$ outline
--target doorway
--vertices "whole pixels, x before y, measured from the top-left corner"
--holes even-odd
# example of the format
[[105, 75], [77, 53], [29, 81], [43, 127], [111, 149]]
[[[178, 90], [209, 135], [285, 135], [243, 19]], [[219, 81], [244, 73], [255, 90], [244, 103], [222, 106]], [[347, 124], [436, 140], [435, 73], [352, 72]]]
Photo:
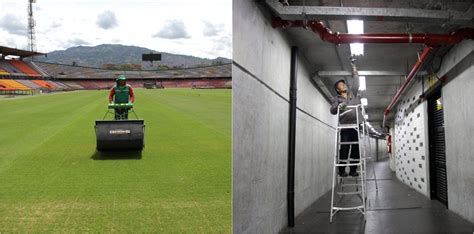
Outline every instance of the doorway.
[[441, 89], [439, 89], [427, 98], [428, 110], [429, 141], [429, 151], [430, 173], [430, 178], [431, 198], [439, 201], [448, 207], [447, 179], [446, 166], [445, 139], [443, 104]]

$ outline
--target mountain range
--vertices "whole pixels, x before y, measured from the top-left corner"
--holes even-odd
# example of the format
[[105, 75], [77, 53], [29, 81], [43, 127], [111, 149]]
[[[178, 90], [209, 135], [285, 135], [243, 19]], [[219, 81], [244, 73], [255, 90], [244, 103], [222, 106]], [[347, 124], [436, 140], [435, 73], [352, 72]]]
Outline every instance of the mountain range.
[[[104, 64], [114, 64], [118, 66], [125, 64], [137, 64], [141, 65], [142, 69], [173, 68], [182, 68], [230, 63], [230, 59], [220, 57], [213, 59], [202, 58], [193, 56], [175, 54], [155, 51], [147, 48], [135, 46], [129, 46], [117, 44], [101, 44], [103, 45], [91, 46], [82, 46], [72, 47], [65, 50], [59, 50], [48, 53], [46, 57], [38, 57], [34, 59], [38, 61], [65, 64], [72, 64], [80, 66], [95, 67], [99, 68], [104, 66]], [[161, 53], [162, 60], [158, 62], [142, 62], [142, 55], [147, 53]]]

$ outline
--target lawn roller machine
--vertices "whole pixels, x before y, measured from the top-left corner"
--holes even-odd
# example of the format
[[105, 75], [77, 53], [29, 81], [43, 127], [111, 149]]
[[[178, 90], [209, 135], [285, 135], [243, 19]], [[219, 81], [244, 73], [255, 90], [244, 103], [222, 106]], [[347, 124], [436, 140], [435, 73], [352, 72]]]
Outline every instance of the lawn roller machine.
[[[96, 120], [95, 125], [97, 144], [97, 151], [115, 151], [119, 150], [124, 151], [142, 151], [144, 144], [144, 129], [145, 127], [143, 118], [140, 120], [133, 109], [133, 103], [129, 102], [130, 103], [112, 103], [108, 105], [108, 108], [102, 120]], [[108, 113], [115, 114], [115, 120], [105, 120]], [[136, 119], [132, 120], [128, 120], [128, 112], [134, 113]]]

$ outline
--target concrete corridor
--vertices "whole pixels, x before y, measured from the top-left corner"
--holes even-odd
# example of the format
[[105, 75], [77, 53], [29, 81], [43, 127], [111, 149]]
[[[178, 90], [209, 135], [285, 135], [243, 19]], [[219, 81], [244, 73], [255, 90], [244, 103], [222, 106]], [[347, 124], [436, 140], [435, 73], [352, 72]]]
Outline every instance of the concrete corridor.
[[[435, 10], [429, 6], [435, 2], [428, 0], [370, 1], [360, 0], [325, 1], [275, 0], [234, 0], [233, 13], [233, 226], [234, 233], [328, 232], [404, 233], [409, 232], [435, 233], [474, 232], [474, 157], [472, 146], [474, 135], [474, 104], [471, 93], [474, 88], [474, 30], [472, 23], [474, 6], [471, 1], [436, 2], [439, 7]], [[391, 169], [386, 161], [375, 163], [380, 190], [375, 194], [371, 168], [367, 169], [368, 181], [367, 223], [363, 227], [362, 216], [356, 212], [337, 213], [333, 224], [329, 224], [330, 201], [334, 160], [339, 149], [335, 144], [338, 122], [334, 108], [344, 102], [363, 105], [365, 114], [358, 117], [369, 130], [369, 147], [365, 147], [367, 157], [382, 159], [390, 152], [393, 159]], [[447, 13], [463, 21], [450, 22], [448, 27], [442, 27], [434, 20]], [[435, 47], [424, 35], [440, 36], [453, 39]], [[337, 209], [363, 206], [359, 203], [348, 206], [336, 205]], [[345, 97], [343, 88], [338, 86], [346, 82]], [[454, 35], [464, 35], [454, 40]], [[421, 37], [413, 41], [415, 34]], [[341, 199], [345, 203], [351, 199]]]
[[[389, 167], [389, 160], [386, 159], [381, 161], [368, 164], [367, 173], [367, 221], [364, 223], [362, 214], [357, 211], [349, 211], [337, 213], [334, 218], [333, 223], [329, 223], [329, 214], [331, 199], [331, 192], [327, 193], [310, 206], [297, 217], [295, 227], [282, 229], [282, 233], [401, 233], [474, 233], [474, 224], [473, 224], [450, 211], [441, 203], [436, 200], [430, 200], [418, 192], [399, 181]], [[378, 184], [378, 192], [376, 192], [373, 172], [372, 167], [374, 167]]]

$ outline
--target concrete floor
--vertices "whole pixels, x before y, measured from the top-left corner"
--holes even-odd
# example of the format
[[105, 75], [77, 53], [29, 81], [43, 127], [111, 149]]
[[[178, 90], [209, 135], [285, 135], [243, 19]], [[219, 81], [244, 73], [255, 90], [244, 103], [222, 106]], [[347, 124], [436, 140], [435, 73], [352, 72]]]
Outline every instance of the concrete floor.
[[[474, 233], [474, 224], [466, 220], [446, 209], [444, 205], [435, 200], [430, 200], [423, 195], [403, 184], [396, 179], [395, 174], [390, 171], [388, 159], [383, 161], [368, 164], [368, 179], [367, 183], [368, 195], [367, 221], [363, 222], [363, 217], [360, 212], [354, 211], [338, 212], [334, 217], [333, 224], [329, 223], [329, 215], [331, 196], [330, 192], [317, 201], [296, 218], [295, 227], [282, 229], [282, 233], [416, 233]], [[372, 167], [374, 167], [377, 178], [378, 186], [378, 193], [375, 189], [375, 184]]]

